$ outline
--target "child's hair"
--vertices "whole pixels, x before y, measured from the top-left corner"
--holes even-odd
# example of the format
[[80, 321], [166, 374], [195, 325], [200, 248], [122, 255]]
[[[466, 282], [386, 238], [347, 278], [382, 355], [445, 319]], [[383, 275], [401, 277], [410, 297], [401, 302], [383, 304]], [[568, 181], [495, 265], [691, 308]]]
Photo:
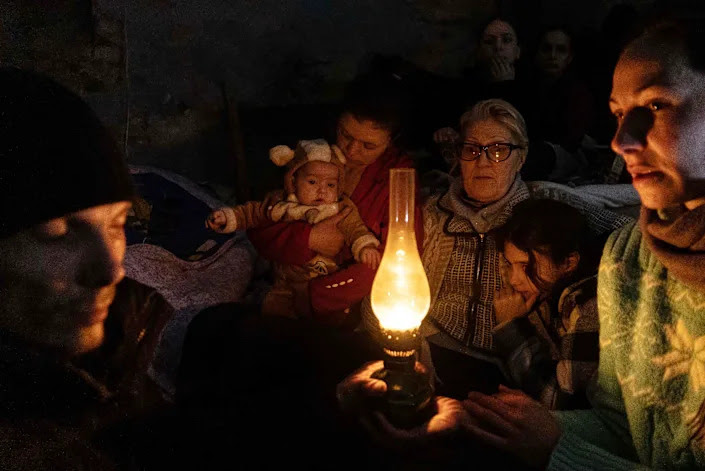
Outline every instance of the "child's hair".
[[570, 279], [575, 279], [588, 273], [596, 268], [595, 259], [600, 260], [593, 252], [597, 248], [593, 242], [597, 243], [591, 236], [586, 219], [580, 211], [563, 202], [547, 199], [528, 199], [517, 204], [513, 209], [512, 215], [498, 233], [497, 242], [500, 249], [508, 241], [529, 255], [528, 275], [541, 290], [542, 281], [536, 271], [534, 250], [548, 257], [554, 265], [560, 265], [572, 253], [577, 252], [580, 256], [580, 262]]

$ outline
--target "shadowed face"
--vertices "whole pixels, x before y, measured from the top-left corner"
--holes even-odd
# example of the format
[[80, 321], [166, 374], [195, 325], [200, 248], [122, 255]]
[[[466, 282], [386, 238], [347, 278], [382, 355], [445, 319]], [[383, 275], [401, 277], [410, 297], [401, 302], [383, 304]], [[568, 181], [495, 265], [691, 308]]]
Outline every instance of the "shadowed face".
[[369, 120], [359, 120], [350, 113], [343, 113], [338, 122], [336, 144], [344, 153], [347, 161], [345, 167], [354, 168], [364, 168], [377, 160], [387, 149], [391, 141], [391, 136], [389, 131], [379, 126], [376, 122]]
[[623, 157], [643, 205], [652, 209], [660, 209], [679, 204], [684, 204], [691, 209], [701, 204], [705, 195], [705, 74], [694, 70], [689, 66], [683, 52], [673, 48], [664, 47], [654, 48], [638, 42], [628, 47], [620, 59], [614, 72], [610, 106], [618, 122], [618, 128], [612, 142], [612, 149]]
[[114, 298], [117, 285], [124, 276], [123, 262], [126, 244], [124, 226], [130, 203], [125, 201], [93, 207], [50, 220], [1, 240], [0, 247], [0, 327], [35, 345], [56, 350], [71, 356], [97, 348], [103, 342], [104, 330], [103, 324], [108, 314], [108, 309]]
[[494, 58], [505, 60], [511, 64], [515, 63], [519, 58], [520, 54], [520, 50], [516, 33], [513, 27], [508, 23], [498, 19], [488, 24], [483, 32], [478, 46], [477, 55], [478, 61], [482, 63], [488, 63]]
[[573, 58], [570, 39], [566, 33], [560, 30], [546, 32], [543, 36], [536, 56], [536, 64], [539, 70], [545, 75], [551, 77], [559, 77], [563, 75]]

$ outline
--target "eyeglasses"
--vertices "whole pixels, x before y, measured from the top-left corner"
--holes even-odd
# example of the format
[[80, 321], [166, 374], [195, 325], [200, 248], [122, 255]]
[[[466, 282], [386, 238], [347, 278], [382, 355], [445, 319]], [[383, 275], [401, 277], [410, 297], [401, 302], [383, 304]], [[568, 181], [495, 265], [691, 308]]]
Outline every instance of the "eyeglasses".
[[467, 142], [464, 142], [459, 145], [460, 149], [460, 159], [466, 161], [475, 161], [480, 157], [483, 150], [488, 160], [498, 163], [507, 160], [515, 149], [521, 149], [524, 147], [508, 143], [496, 143], [485, 146]]

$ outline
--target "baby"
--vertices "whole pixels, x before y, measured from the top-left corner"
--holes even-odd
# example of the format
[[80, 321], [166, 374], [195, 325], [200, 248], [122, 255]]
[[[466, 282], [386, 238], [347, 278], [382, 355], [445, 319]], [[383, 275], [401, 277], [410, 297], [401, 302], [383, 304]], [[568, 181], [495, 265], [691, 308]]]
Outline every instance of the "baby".
[[[366, 228], [353, 202], [342, 192], [345, 174], [345, 157], [339, 148], [321, 139], [300, 141], [295, 151], [286, 146], [276, 146], [270, 150], [270, 159], [278, 166], [287, 166], [284, 190], [272, 192], [261, 202], [254, 201], [232, 207], [226, 207], [213, 211], [206, 220], [206, 225], [216, 232], [227, 233], [250, 228], [269, 222], [290, 221], [306, 221], [312, 225], [338, 213], [348, 206], [352, 210], [337, 224], [356, 261], [363, 263], [375, 270], [382, 257], [377, 249], [380, 241]], [[318, 254], [302, 266], [274, 264], [274, 285], [264, 298], [262, 313], [293, 317], [308, 317], [310, 313], [310, 303], [308, 297], [308, 280], [334, 272], [339, 268], [333, 259]]]

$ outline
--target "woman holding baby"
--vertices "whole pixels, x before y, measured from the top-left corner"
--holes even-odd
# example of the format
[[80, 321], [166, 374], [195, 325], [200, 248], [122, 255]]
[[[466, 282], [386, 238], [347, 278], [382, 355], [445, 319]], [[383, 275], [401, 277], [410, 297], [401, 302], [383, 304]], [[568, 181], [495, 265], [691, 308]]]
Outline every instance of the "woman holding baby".
[[[389, 170], [393, 168], [413, 167], [412, 159], [398, 147], [402, 126], [404, 100], [399, 81], [392, 77], [373, 77], [364, 76], [353, 82], [346, 93], [336, 127], [335, 143], [345, 155], [345, 173], [343, 192], [355, 205], [362, 220], [369, 230], [382, 244], [378, 249], [381, 255], [387, 235], [389, 196]], [[293, 265], [303, 265], [317, 255], [335, 258], [340, 267], [337, 272], [312, 279], [308, 286], [311, 311], [315, 320], [328, 325], [354, 325], [358, 318], [355, 314], [360, 301], [370, 292], [375, 271], [364, 263], [349, 263], [355, 259], [350, 250], [344, 246], [346, 238], [338, 224], [348, 215], [349, 210], [342, 209], [337, 215], [314, 224], [301, 221], [292, 223], [278, 222], [248, 230], [248, 236], [262, 257], [278, 263]], [[416, 198], [416, 236], [419, 247], [423, 240], [421, 201]]]

